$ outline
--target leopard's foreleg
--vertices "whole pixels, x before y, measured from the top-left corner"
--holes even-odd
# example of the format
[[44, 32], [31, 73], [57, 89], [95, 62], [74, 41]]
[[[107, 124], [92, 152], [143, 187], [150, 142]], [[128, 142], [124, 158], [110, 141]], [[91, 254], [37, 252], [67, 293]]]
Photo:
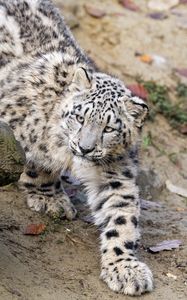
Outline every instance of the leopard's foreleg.
[[101, 242], [101, 265], [102, 269], [101, 273], [101, 277], [108, 285], [112, 290], [129, 295], [139, 295], [153, 289], [153, 278], [150, 270], [145, 263], [139, 261], [136, 255], [136, 251], [140, 237], [139, 226], [140, 204], [139, 199], [138, 188], [135, 183], [135, 179], [130, 170], [126, 168], [124, 172], [110, 172], [102, 173], [102, 178], [97, 179], [97, 184], [90, 186], [89, 203], [94, 217], [95, 223], [101, 230], [100, 238]]
[[51, 172], [38, 169], [32, 164], [30, 164], [25, 167], [25, 170], [20, 179], [20, 185], [26, 194], [27, 204], [30, 209], [39, 212], [48, 214], [53, 217], [61, 217], [65, 215], [67, 219], [73, 219], [76, 214], [76, 210], [70, 200], [68, 196], [65, 192], [63, 188], [61, 178], [60, 180], [59, 174], [54, 174]]

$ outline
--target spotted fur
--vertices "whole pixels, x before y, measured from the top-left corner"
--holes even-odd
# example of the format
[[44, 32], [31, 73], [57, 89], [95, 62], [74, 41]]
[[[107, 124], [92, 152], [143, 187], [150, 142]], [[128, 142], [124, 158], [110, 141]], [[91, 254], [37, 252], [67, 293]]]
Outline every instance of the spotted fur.
[[136, 185], [137, 165], [137, 152], [141, 129], [147, 113], [147, 106], [141, 99], [132, 96], [130, 92], [120, 80], [109, 75], [98, 72], [90, 60], [77, 44], [58, 11], [49, 0], [0, 0], [0, 118], [10, 125], [25, 151], [27, 160], [25, 170], [20, 179], [20, 184], [26, 193], [28, 206], [33, 210], [53, 214], [59, 214], [63, 210], [67, 218], [71, 219], [75, 216], [76, 212], [62, 186], [62, 182], [59, 178], [61, 170], [70, 170], [86, 187], [88, 198], [88, 203], [91, 209], [95, 223], [100, 229], [102, 278], [112, 290], [131, 295], [138, 295], [147, 291], [151, 291], [153, 287], [151, 270], [136, 258], [135, 254], [140, 236], [138, 223], [140, 211], [138, 189]]

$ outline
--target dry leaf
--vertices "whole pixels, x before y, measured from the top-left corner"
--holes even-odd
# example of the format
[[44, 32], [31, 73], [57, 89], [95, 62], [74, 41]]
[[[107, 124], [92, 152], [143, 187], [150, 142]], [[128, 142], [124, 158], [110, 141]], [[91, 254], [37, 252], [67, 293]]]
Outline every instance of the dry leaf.
[[182, 76], [187, 77], [187, 68], [180, 68], [182, 69], [176, 68], [175, 70], [178, 74]]
[[39, 224], [31, 224], [27, 225], [25, 229], [24, 230], [23, 234], [26, 235], [38, 235], [44, 232], [46, 228], [46, 225], [41, 223]]
[[187, 124], [185, 124], [180, 127], [180, 132], [183, 134], [187, 134]]
[[139, 57], [142, 62], [150, 64], [150, 62], [151, 64], [153, 60], [151, 56], [146, 54], [142, 55], [139, 56]]
[[158, 20], [162, 20], [168, 18], [168, 15], [164, 14], [166, 13], [160, 12], [154, 12], [147, 15], [148, 16], [153, 19]]
[[97, 18], [101, 18], [105, 16], [106, 14], [106, 12], [93, 6], [85, 4], [84, 6], [87, 13], [91, 16]]
[[143, 85], [139, 84], [131, 84], [127, 85], [127, 88], [131, 91], [134, 96], [137, 96], [145, 100], [147, 100], [148, 96], [148, 92], [147, 91], [144, 87]]
[[179, 248], [179, 247], [182, 243], [182, 241], [178, 240], [166, 240], [162, 242], [157, 244], [156, 246], [150, 247], [148, 249], [151, 253], [155, 253], [165, 250], [170, 250], [174, 249]]
[[187, 189], [185, 189], [181, 187], [175, 185], [170, 182], [172, 181], [166, 180], [166, 185], [167, 189], [171, 192], [179, 195], [185, 197], [187, 197]]
[[187, 208], [178, 207], [177, 206], [176, 211], [181, 212], [187, 212]]
[[119, 0], [119, 3], [127, 9], [133, 11], [140, 11], [140, 8], [131, 0]]

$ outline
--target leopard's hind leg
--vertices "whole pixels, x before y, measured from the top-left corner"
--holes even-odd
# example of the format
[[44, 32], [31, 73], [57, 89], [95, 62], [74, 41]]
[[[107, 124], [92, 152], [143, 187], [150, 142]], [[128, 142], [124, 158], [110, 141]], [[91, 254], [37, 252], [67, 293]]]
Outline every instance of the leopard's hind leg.
[[25, 167], [24, 173], [21, 176], [20, 181], [20, 185], [26, 194], [27, 204], [30, 209], [38, 212], [45, 213], [53, 217], [61, 217], [65, 216], [68, 219], [73, 219], [76, 215], [76, 210], [64, 190], [62, 184], [59, 174], [54, 174], [48, 171], [41, 170], [36, 168], [32, 162]]

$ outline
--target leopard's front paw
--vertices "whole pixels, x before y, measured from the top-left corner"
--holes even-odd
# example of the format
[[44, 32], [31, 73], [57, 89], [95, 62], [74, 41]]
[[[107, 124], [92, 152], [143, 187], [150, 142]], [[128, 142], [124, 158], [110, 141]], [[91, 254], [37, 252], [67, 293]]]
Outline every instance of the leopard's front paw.
[[47, 213], [53, 216], [58, 216], [63, 214], [68, 220], [72, 220], [76, 217], [77, 211], [68, 196], [64, 195], [63, 196], [56, 198], [55, 201], [51, 202], [48, 206], [48, 208]]
[[111, 263], [102, 267], [101, 277], [108, 285], [113, 291], [133, 296], [134, 295], [140, 295], [143, 293], [152, 291], [153, 287], [153, 277], [151, 272], [147, 265], [141, 262], [137, 261], [128, 261], [124, 259], [119, 259], [115, 261], [117, 262]]
[[77, 213], [77, 212], [70, 200], [66, 195], [62, 195], [61, 197], [49, 197], [42, 195], [33, 194], [29, 194], [28, 196], [27, 194], [27, 204], [30, 209], [41, 213], [45, 213], [54, 218], [59, 218], [64, 216], [68, 219], [70, 220], [74, 219]]

